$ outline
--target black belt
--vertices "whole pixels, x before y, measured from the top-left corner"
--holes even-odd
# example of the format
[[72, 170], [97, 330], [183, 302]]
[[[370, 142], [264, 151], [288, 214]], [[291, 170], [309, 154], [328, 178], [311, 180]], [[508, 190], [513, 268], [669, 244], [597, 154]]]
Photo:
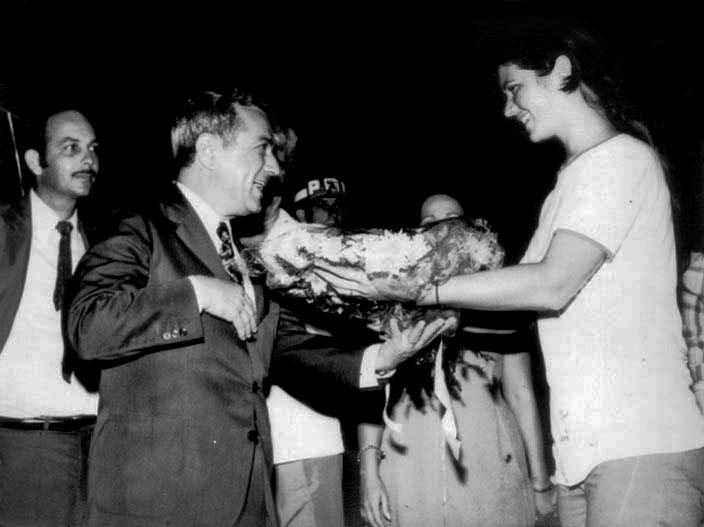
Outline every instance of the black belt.
[[76, 431], [86, 427], [94, 425], [97, 417], [89, 415], [76, 415], [78, 416], [56, 417], [16, 418], [0, 417], [0, 428], [23, 430], [28, 430], [68, 432]]

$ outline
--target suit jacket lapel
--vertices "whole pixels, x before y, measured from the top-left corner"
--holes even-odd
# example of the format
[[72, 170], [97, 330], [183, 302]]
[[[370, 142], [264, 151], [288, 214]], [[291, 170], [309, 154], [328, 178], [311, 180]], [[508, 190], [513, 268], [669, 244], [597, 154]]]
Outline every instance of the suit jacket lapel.
[[195, 211], [174, 184], [174, 192], [168, 201], [164, 202], [162, 206], [165, 216], [177, 225], [176, 234], [184, 243], [211, 272], [215, 277], [225, 280], [230, 279], [223, 265], [222, 261], [213, 244], [211, 238]]
[[94, 241], [94, 236], [89, 235], [85, 222], [83, 222], [80, 214], [79, 213], [77, 223], [77, 229], [80, 236], [84, 244], [86, 251], [89, 249]]

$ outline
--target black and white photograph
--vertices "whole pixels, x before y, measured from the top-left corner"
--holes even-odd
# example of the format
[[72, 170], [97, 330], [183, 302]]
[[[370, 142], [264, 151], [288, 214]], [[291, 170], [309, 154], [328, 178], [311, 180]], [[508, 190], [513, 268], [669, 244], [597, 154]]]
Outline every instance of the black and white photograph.
[[694, 10], [673, 3], [631, 4], [501, 0], [484, 2], [340, 4], [197, 2], [172, 3], [8, 0], [0, 5], [0, 527], [701, 527], [704, 523], [704, 127], [701, 22]]

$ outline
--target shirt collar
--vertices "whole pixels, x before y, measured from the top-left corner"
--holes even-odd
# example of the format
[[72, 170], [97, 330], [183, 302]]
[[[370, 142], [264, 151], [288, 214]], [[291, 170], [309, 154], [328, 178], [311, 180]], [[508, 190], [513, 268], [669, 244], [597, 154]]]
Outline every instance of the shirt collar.
[[[30, 199], [32, 222], [32, 228], [34, 233], [58, 233], [56, 226], [59, 221], [61, 221], [61, 217], [39, 197], [32, 188], [30, 191]], [[75, 232], [77, 228], [77, 210], [76, 209], [68, 220], [72, 225]]]

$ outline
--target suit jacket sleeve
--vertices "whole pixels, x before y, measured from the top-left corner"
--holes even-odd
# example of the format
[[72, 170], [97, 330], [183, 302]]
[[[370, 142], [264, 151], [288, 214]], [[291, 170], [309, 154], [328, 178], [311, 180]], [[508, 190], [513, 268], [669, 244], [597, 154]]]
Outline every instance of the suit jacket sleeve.
[[348, 414], [356, 407], [363, 396], [360, 390], [360, 371], [362, 358], [369, 345], [375, 342], [372, 332], [347, 331], [343, 334], [337, 331], [334, 337], [306, 332], [305, 323], [292, 311], [282, 306], [276, 344], [269, 379], [270, 383], [278, 385], [294, 397], [305, 402], [318, 411], [333, 415]]
[[187, 344], [204, 337], [196, 297], [189, 280], [185, 277], [161, 281], [153, 281], [150, 276], [155, 247], [153, 228], [141, 216], [133, 215], [121, 221], [115, 233], [88, 251], [81, 260], [74, 276], [69, 293], [70, 305], [65, 327], [68, 338], [82, 359], [113, 360]]

